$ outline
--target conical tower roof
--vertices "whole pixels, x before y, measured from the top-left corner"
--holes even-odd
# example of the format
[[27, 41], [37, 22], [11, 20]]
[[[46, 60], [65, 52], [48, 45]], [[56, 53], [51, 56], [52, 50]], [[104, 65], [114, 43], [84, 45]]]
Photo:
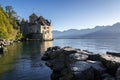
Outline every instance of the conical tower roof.
[[30, 17], [34, 17], [38, 18], [38, 16], [34, 13], [33, 12], [30, 16]]

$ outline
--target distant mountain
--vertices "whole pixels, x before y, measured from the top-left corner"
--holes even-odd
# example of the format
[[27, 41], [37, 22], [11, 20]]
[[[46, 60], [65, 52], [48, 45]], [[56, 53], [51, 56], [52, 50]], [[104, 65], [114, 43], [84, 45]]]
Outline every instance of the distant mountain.
[[105, 26], [105, 28], [98, 31], [93, 32], [88, 34], [82, 35], [81, 38], [120, 38], [120, 23], [117, 23], [111, 26]]
[[82, 30], [72, 29], [64, 31], [60, 32], [62, 31], [53, 31], [53, 37], [56, 38], [120, 38], [120, 23], [117, 23], [111, 26], [96, 26], [95, 28], [89, 29], [80, 29]]

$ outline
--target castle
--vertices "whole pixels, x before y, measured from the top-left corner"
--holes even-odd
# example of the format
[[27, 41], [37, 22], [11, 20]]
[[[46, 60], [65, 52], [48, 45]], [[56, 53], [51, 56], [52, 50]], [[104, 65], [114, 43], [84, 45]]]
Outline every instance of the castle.
[[24, 18], [21, 22], [21, 24], [20, 28], [22, 33], [25, 38], [32, 39], [44, 40], [45, 41], [49, 40], [53, 40], [52, 35], [52, 29], [51, 22], [45, 19], [41, 16], [39, 18], [34, 12], [33, 14], [29, 16], [29, 21], [25, 21]]

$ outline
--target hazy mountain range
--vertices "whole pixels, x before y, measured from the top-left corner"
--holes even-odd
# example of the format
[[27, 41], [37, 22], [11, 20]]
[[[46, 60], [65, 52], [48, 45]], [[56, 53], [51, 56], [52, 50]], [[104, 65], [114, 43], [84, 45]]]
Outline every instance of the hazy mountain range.
[[113, 24], [112, 26], [96, 26], [95, 28], [89, 29], [83, 29], [79, 30], [75, 29], [71, 29], [64, 31], [60, 32], [62, 31], [53, 31], [53, 37], [56, 38], [60, 38], [65, 39], [69, 38], [67, 39], [72, 38], [74, 39], [75, 37], [75, 39], [80, 38], [120, 38], [120, 23], [115, 23], [117, 24]]

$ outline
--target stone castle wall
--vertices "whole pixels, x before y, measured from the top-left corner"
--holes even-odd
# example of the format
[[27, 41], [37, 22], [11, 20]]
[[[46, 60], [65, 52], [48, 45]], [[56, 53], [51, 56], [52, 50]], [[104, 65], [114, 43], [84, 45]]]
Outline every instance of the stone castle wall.
[[51, 22], [47, 22], [49, 21], [43, 18], [44, 17], [39, 17], [39, 18], [34, 14], [32, 14], [29, 18], [29, 22], [25, 21], [22, 21], [21, 24], [21, 32], [22, 32], [24, 37], [31, 39], [35, 39], [46, 40], [52, 40], [52, 27], [50, 23]]
[[41, 26], [41, 32], [43, 36], [43, 39], [46, 40], [52, 40], [52, 26], [46, 26], [48, 25], [44, 26]]

